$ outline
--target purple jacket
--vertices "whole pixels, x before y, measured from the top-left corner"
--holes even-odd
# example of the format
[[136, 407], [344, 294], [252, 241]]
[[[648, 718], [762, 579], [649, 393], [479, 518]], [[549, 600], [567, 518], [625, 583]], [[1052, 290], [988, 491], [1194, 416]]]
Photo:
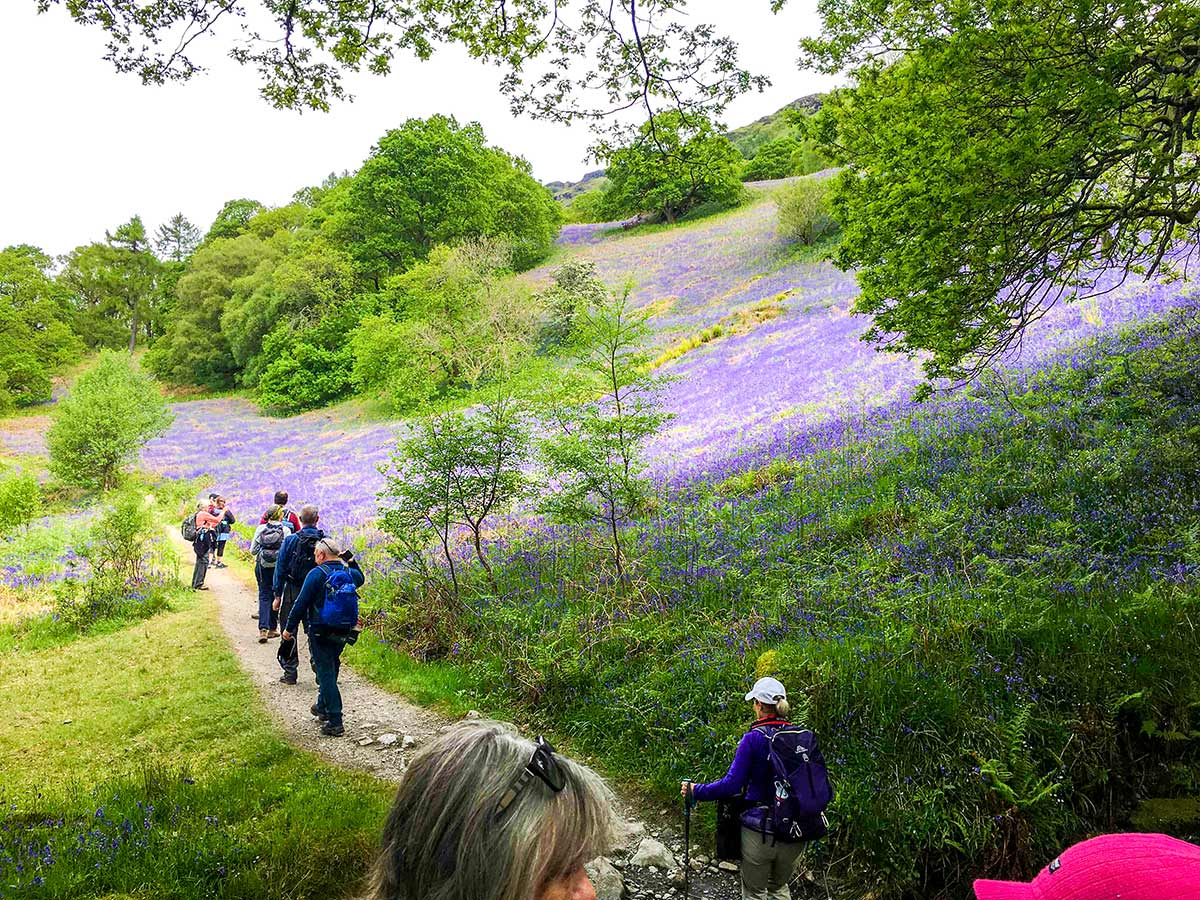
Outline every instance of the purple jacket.
[[755, 723], [755, 727], [746, 733], [739, 743], [731, 766], [727, 774], [718, 781], [693, 786], [693, 795], [696, 801], [709, 801], [739, 796], [745, 791], [745, 797], [752, 804], [766, 804], [774, 801], [774, 771], [769, 758], [769, 739], [756, 728], [762, 725], [784, 726], [789, 723], [778, 719], [763, 719]]

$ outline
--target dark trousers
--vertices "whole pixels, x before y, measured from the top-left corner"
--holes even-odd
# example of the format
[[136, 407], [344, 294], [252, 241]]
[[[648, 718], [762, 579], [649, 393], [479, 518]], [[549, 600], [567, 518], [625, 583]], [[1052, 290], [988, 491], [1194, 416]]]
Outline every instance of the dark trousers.
[[228, 541], [228, 537], [224, 535], [217, 539], [216, 548], [216, 554], [217, 558], [222, 558], [224, 553], [226, 544]]
[[278, 629], [278, 614], [272, 609], [273, 601], [273, 584], [274, 568], [263, 568], [260, 563], [256, 561], [255, 568], [255, 575], [258, 587], [258, 620], [260, 629], [273, 630]]
[[327, 716], [330, 725], [341, 726], [343, 722], [342, 700], [338, 684], [340, 669], [340, 656], [345, 645], [342, 641], [333, 640], [309, 634], [309, 649], [318, 684], [318, 693], [317, 706], [319, 711]]
[[206, 544], [198, 543], [194, 545], [196, 556], [191, 585], [194, 590], [203, 587], [208, 566], [208, 558], [207, 556], [208, 548]]
[[[281, 640], [277, 652], [277, 657], [285, 675], [291, 678], [296, 678], [298, 674], [298, 656], [297, 639], [294, 635], [291, 640]], [[284, 585], [281, 607], [278, 613], [277, 622], [285, 623], [299, 593], [299, 589], [289, 584]]]

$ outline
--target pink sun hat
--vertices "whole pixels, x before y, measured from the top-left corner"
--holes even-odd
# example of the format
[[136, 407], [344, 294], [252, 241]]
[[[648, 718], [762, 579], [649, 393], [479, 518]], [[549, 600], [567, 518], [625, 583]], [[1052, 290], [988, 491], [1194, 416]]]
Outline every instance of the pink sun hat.
[[1068, 848], [1029, 882], [978, 880], [973, 883], [977, 900], [1200, 900], [1200, 846], [1161, 834], [1109, 834], [1090, 839]]

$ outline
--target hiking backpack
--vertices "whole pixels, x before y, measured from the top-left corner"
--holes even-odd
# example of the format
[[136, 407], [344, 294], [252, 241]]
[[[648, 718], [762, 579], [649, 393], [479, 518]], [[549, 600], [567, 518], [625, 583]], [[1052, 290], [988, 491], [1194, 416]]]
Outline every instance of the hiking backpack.
[[289, 582], [298, 588], [302, 585], [309, 572], [316, 567], [315, 556], [316, 543], [324, 537], [324, 533], [319, 530], [314, 534], [297, 533], [295, 546], [289, 558], [286, 576]]
[[770, 760], [774, 777], [774, 797], [761, 824], [765, 834], [768, 816], [771, 829], [777, 841], [792, 842], [811, 840], [826, 835], [828, 826], [823, 813], [833, 798], [833, 791], [829, 781], [825, 760], [813, 731], [789, 725], [760, 726], [756, 729], [768, 739]]
[[184, 540], [190, 543], [195, 541], [197, 536], [196, 519], [196, 514], [193, 513], [184, 519], [181, 525], [181, 534]]
[[321, 564], [320, 569], [326, 575], [324, 600], [315, 615], [313, 623], [317, 633], [349, 634], [357, 627], [359, 615], [359, 598], [356, 584], [349, 568], [345, 566], [327, 567]]
[[278, 559], [285, 533], [285, 529], [282, 523], [268, 523], [263, 529], [259, 536], [259, 564], [265, 568], [274, 568]]

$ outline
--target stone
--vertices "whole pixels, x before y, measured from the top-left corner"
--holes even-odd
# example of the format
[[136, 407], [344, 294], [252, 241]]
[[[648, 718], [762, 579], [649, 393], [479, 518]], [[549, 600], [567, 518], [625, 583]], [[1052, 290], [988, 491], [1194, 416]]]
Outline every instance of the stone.
[[641, 841], [631, 861], [633, 865], [643, 867], [656, 867], [671, 870], [679, 867], [674, 857], [665, 845], [653, 838], [647, 837]]
[[695, 861], [699, 863], [702, 867], [708, 865], [711, 860], [707, 855], [702, 854], [698, 854], [693, 857]]
[[727, 860], [723, 860], [718, 863], [718, 869], [722, 871], [731, 872], [738, 872], [739, 868], [738, 863]]
[[410, 735], [405, 734], [403, 738], [402, 745], [402, 749], [408, 749], [412, 747], [417, 743], [417, 739]]
[[584, 866], [592, 883], [597, 900], [622, 900], [626, 892], [625, 882], [620, 872], [608, 858], [601, 857]]
[[646, 834], [646, 825], [640, 821], [622, 820], [617, 827], [617, 845], [621, 847], [634, 848]]
[[368, 736], [359, 740], [357, 744], [361, 747], [369, 746], [374, 743], [374, 738]]
[[399, 740], [399, 736], [393, 733], [386, 733], [379, 736], [378, 740], [380, 744], [386, 747], [395, 744]]
[[681, 886], [685, 884], [686, 878], [684, 871], [680, 869], [669, 872], [669, 879], [672, 884], [676, 886]]
[[479, 720], [483, 718], [482, 714], [477, 710], [472, 709], [467, 712], [465, 719], [468, 720]]

